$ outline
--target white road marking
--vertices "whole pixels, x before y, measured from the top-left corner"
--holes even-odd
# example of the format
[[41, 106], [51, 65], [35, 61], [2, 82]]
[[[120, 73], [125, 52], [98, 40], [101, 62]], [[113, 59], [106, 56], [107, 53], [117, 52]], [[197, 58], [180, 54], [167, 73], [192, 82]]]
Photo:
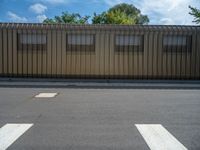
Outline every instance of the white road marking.
[[135, 125], [151, 150], [187, 150], [187, 148], [182, 144], [172, 135], [161, 125], [159, 124], [135, 124]]
[[40, 93], [34, 97], [38, 98], [49, 98], [54, 97], [59, 93]]
[[4, 125], [1, 129], [0, 127], [0, 150], [4, 150], [6, 149], [13, 143], [23, 134], [32, 126], [34, 125], [32, 124], [8, 124]]

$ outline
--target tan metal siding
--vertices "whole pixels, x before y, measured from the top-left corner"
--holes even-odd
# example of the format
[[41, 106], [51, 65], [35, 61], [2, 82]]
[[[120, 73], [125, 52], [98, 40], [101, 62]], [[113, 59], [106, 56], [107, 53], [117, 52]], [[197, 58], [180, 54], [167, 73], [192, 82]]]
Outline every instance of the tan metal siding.
[[0, 31], [0, 74], [3, 74], [3, 36], [1, 28]]
[[47, 76], [51, 76], [52, 74], [52, 45], [51, 47], [52, 43], [51, 36], [52, 36], [52, 32], [53, 31], [49, 30], [47, 32]]
[[66, 74], [67, 70], [66, 66], [67, 67], [66, 61], [67, 63], [66, 58], [67, 57], [66, 54], [67, 56], [66, 51], [66, 32], [64, 31], [62, 31], [61, 36], [62, 36], [61, 39], [61, 64], [62, 62], [61, 70], [61, 74], [64, 76]]
[[[42, 73], [41, 71], [42, 76], [46, 76], [47, 74], [47, 42], [46, 45], [46, 50], [45, 47], [42, 47]], [[46, 30], [42, 30], [42, 34], [46, 35], [46, 43], [47, 41], [47, 34]]]
[[3, 72], [4, 74], [8, 74], [8, 49], [7, 40], [8, 38], [7, 29], [3, 29]]
[[[31, 76], [33, 72], [32, 73], [33, 67], [32, 69], [33, 64], [33, 60], [32, 57], [33, 59], [32, 55], [33, 57], [33, 53], [32, 49], [31, 51], [32, 47], [30, 44], [27, 48], [26, 55], [27, 53], [27, 66], [28, 64], [27, 69], [27, 75], [30, 76]], [[32, 32], [33, 31], [29, 30], [28, 29], [27, 34], [31, 34]], [[27, 42], [31, 42], [32, 39], [30, 37], [27, 39], [29, 41]]]
[[199, 43], [200, 39], [200, 31], [196, 31], [196, 49], [197, 53], [196, 57], [197, 55], [196, 62], [196, 78], [199, 78], [200, 76], [200, 41]]
[[57, 34], [56, 30], [53, 30], [52, 33], [51, 40], [52, 46], [51, 44], [52, 48], [52, 58], [51, 56], [52, 62], [52, 75], [56, 76], [57, 74], [57, 55], [56, 57], [57, 53], [57, 47], [56, 49], [57, 40]]
[[58, 76], [61, 75], [61, 74], [62, 70], [61, 72], [62, 66], [62, 61], [61, 63], [62, 59], [61, 58], [62, 56], [61, 51], [62, 53], [61, 45], [62, 47], [62, 42], [61, 44], [62, 40], [61, 39], [62, 35], [60, 30], [57, 31], [57, 35], [56, 38], [57, 36], [56, 43], [56, 58], [57, 56], [56, 60], [57, 64], [56, 62], [57, 67], [56, 65], [57, 70], [57, 74]]
[[[143, 79], [200, 79], [200, 31], [199, 27], [187, 26], [133, 26], [99, 25], [90, 26], [90, 25], [79, 26], [75, 25], [58, 25], [28, 24], [1, 24], [0, 29], [0, 75], [5, 76], [18, 76], [45, 77], [88, 78], [120, 78]], [[191, 52], [174, 52], [172, 53], [164, 51], [162, 47], [162, 39], [164, 34], [183, 35], [192, 35], [192, 48]], [[122, 35], [143, 35], [144, 52], [122, 51], [116, 51], [115, 46], [115, 36], [119, 34]], [[24, 49], [18, 49], [18, 33], [22, 33], [26, 34], [37, 33], [46, 34], [47, 45], [45, 50], [41, 44], [37, 46], [37, 50], [32, 50], [34, 45], [30, 45]], [[67, 35], [71, 35], [73, 34], [94, 35], [95, 51], [89, 50], [92, 49], [81, 46], [77, 47], [80, 51], [67, 50]], [[30, 42], [31, 39], [26, 39]]]
[[13, 63], [12, 65], [13, 58], [12, 45], [13, 38], [12, 34], [12, 30], [10, 29], [8, 29], [8, 73], [10, 76], [13, 72], [12, 68], [13, 66], [12, 67]]

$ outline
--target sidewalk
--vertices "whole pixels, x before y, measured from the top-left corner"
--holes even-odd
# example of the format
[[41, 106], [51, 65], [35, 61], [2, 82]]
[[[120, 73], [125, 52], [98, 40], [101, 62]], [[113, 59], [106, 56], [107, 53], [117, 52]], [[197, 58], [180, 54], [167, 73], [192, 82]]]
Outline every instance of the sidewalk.
[[0, 78], [0, 87], [10, 87], [39, 88], [116, 88], [120, 89], [123, 88], [144, 89], [200, 89], [200, 80], [118, 80], [96, 79], [98, 80], [90, 79], [92, 80], [86, 79], [52, 79], [32, 78]]

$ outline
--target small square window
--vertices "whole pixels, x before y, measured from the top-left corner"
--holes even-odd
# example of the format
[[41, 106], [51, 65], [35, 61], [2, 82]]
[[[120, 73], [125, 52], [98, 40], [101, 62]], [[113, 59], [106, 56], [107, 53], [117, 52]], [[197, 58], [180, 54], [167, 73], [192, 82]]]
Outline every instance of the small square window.
[[165, 52], [191, 52], [192, 37], [187, 35], [164, 35], [163, 38], [163, 48]]
[[18, 50], [46, 50], [46, 46], [47, 42], [45, 41], [47, 41], [46, 34], [31, 34], [27, 33], [29, 34], [20, 33], [19, 35], [18, 33]]
[[115, 50], [121, 52], [126, 51], [139, 52], [143, 52], [143, 35], [116, 35], [115, 38]]
[[95, 36], [92, 34], [68, 34], [67, 37], [67, 51], [84, 51], [82, 52], [87, 51], [95, 51]]

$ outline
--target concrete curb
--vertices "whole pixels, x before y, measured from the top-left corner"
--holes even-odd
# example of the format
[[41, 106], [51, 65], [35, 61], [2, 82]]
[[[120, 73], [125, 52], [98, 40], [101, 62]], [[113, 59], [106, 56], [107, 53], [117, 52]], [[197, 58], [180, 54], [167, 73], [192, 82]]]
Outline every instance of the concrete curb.
[[24, 88], [94, 88], [123, 89], [200, 89], [200, 81], [198, 80], [87, 80], [80, 80], [72, 79], [74, 80], [64, 79], [38, 79], [10, 78], [0, 78], [0, 87], [8, 87], [19, 88], [17, 87]]

